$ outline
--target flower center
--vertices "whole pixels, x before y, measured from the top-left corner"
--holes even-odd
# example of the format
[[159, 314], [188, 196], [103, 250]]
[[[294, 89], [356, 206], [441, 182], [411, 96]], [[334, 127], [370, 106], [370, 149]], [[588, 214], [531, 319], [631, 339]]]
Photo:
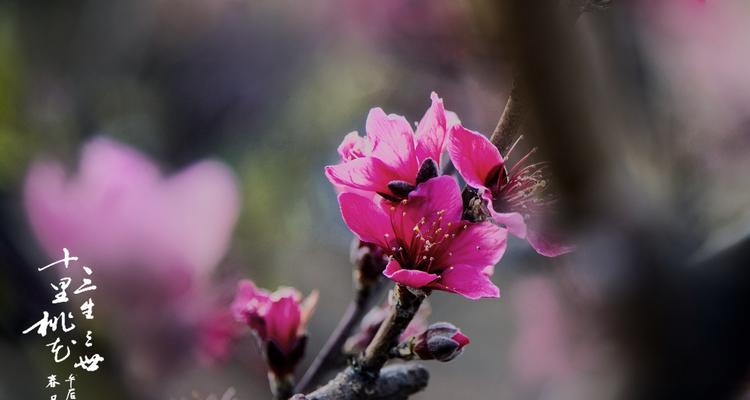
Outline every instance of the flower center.
[[[398, 240], [398, 247], [391, 247], [392, 256], [401, 264], [402, 268], [419, 270], [427, 272], [439, 272], [444, 266], [436, 264], [449, 248], [450, 240], [456, 237], [458, 230], [467, 228], [468, 224], [464, 222], [457, 223], [444, 221], [445, 210], [440, 210], [432, 214], [420, 217], [413, 225], [410, 232], [404, 232]], [[395, 215], [402, 217], [402, 224], [394, 224], [394, 226], [404, 226], [403, 222], [408, 219], [408, 211], [404, 210], [400, 213], [396, 212]], [[400, 203], [405, 206], [406, 201]]]
[[547, 181], [544, 176], [548, 163], [541, 162], [525, 165], [536, 149], [535, 147], [523, 157], [508, 171], [503, 167], [503, 174], [498, 173], [496, 181], [490, 187], [493, 197], [493, 207], [498, 212], [520, 212], [526, 219], [530, 214], [534, 214], [554, 201], [553, 197], [547, 192]]

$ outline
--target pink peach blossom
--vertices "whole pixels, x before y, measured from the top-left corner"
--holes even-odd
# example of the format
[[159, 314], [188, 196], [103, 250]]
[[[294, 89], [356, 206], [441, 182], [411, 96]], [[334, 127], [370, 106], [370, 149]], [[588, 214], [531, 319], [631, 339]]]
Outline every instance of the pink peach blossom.
[[224, 164], [214, 161], [201, 161], [168, 178], [162, 177], [155, 163], [128, 146], [104, 137], [98, 137], [84, 145], [77, 175], [68, 175], [60, 163], [52, 161], [38, 161], [33, 163], [27, 176], [24, 191], [24, 204], [33, 231], [48, 254], [56, 257], [64, 246], [96, 267], [99, 274], [127, 274], [127, 270], [117, 268], [127, 265], [130, 269], [141, 265], [154, 272], [183, 270], [192, 275], [204, 277], [214, 269], [226, 252], [239, 209], [239, 198], [234, 176]]
[[325, 167], [326, 176], [333, 185], [342, 190], [372, 192], [396, 200], [403, 198], [419, 183], [437, 175], [445, 143], [447, 131], [457, 119], [454, 114], [446, 111], [441, 98], [434, 91], [431, 96], [432, 104], [419, 123], [415, 133], [409, 123], [404, 117], [393, 114], [388, 115], [380, 108], [372, 108], [367, 116], [366, 127], [367, 136], [361, 138], [356, 131], [347, 134], [338, 149], [342, 161], [338, 164]]
[[479, 194], [486, 203], [490, 215], [497, 223], [506, 227], [509, 232], [521, 238], [525, 238], [539, 254], [552, 257], [572, 251], [573, 247], [563, 243], [547, 230], [539, 228], [553, 201], [549, 196], [545, 197], [544, 192], [548, 182], [544, 178], [545, 163], [525, 165], [531, 153], [527, 154], [512, 167], [508, 168], [503, 157], [495, 146], [484, 135], [467, 129], [460, 125], [454, 125], [449, 133], [448, 151], [455, 166], [468, 185], [479, 190]]
[[461, 220], [463, 205], [460, 188], [454, 177], [442, 176], [424, 182], [408, 195], [406, 199], [396, 203], [383, 199], [374, 199], [353, 193], [339, 194], [339, 203], [344, 221], [360, 240], [378, 245], [391, 258], [383, 274], [395, 282], [414, 288], [434, 289], [456, 293], [471, 299], [486, 297], [499, 297], [499, 289], [488, 279], [493, 267], [503, 255], [506, 245], [506, 230], [489, 222], [473, 223]]

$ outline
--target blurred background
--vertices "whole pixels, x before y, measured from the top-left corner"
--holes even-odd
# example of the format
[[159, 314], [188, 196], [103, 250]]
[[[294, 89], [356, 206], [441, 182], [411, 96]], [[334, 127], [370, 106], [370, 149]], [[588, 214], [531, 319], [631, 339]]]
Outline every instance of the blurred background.
[[431, 295], [432, 321], [452, 321], [473, 339], [462, 356], [448, 364], [430, 363], [431, 385], [415, 399], [496, 398], [527, 399], [691, 398], [740, 398], [748, 378], [748, 242], [750, 230], [750, 7], [745, 1], [628, 1], [582, 15], [574, 29], [571, 15], [487, 0], [323, 0], [313, 3], [253, 0], [7, 1], [0, 3], [0, 399], [48, 399], [47, 375], [73, 372], [67, 364], [55, 364], [44, 337], [20, 334], [40, 318], [42, 311], [66, 311], [65, 305], [50, 305], [56, 272], [35, 270], [60, 257], [65, 246], [94, 268], [96, 318], [81, 325], [95, 332], [94, 348], [106, 358], [98, 372], [77, 375], [78, 398], [137, 399], [194, 399], [234, 392], [237, 399], [269, 398], [263, 361], [245, 329], [228, 345], [222, 339], [236, 329], [225, 313], [239, 278], [251, 278], [261, 287], [294, 286], [305, 294], [316, 288], [322, 293], [309, 329], [308, 352], [299, 372], [312, 360], [351, 298], [350, 234], [340, 219], [334, 191], [323, 175], [323, 166], [337, 162], [336, 147], [347, 132], [363, 129], [367, 111], [376, 105], [417, 122], [428, 107], [430, 91], [436, 91], [468, 128], [490, 134], [498, 122], [515, 76], [528, 82], [528, 98], [536, 120], [523, 130], [556, 170], [566, 221], [581, 250], [553, 260], [537, 255], [524, 241], [512, 239], [493, 279], [503, 292], [500, 300], [471, 301], [442, 293]]

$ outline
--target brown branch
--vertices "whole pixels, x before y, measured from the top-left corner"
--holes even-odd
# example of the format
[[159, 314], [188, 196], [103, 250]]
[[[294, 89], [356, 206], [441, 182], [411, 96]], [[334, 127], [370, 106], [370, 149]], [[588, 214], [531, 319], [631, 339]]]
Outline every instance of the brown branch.
[[[505, 155], [513, 142], [520, 134], [522, 126], [528, 112], [528, 106], [525, 94], [520, 86], [523, 80], [518, 71], [514, 76], [509, 96], [506, 105], [498, 123], [490, 138], [491, 142], [497, 147], [501, 154]], [[573, 0], [570, 4], [574, 15], [570, 23], [575, 24], [581, 15], [586, 12], [598, 11], [606, 9], [611, 5], [612, 0]]]
[[370, 344], [366, 349], [363, 356], [355, 366], [362, 372], [366, 374], [376, 374], [388, 359], [390, 350], [398, 344], [399, 337], [411, 321], [421, 305], [424, 298], [423, 294], [419, 296], [413, 293], [407, 288], [399, 284], [394, 290], [394, 295], [396, 301], [388, 318], [384, 321]]
[[516, 76], [513, 81], [511, 91], [507, 102], [499, 121], [490, 138], [491, 142], [500, 150], [501, 154], [505, 154], [515, 138], [520, 134], [520, 130], [527, 111], [526, 103], [523, 98], [519, 84], [520, 81]]
[[[394, 290], [394, 304], [388, 317], [382, 324], [372, 341], [361, 356], [350, 366], [325, 385], [307, 396], [308, 399], [362, 399], [385, 398], [407, 398], [405, 397], [394, 397], [400, 392], [390, 392], [390, 397], [373, 397], [382, 389], [389, 388], [403, 391], [403, 396], [407, 396], [425, 387], [428, 379], [428, 375], [415, 367], [403, 369], [394, 369], [393, 375], [381, 377], [381, 369], [388, 360], [390, 351], [398, 344], [399, 337], [411, 321], [418, 310], [425, 296], [412, 293], [409, 289], [398, 284]], [[407, 394], [406, 388], [413, 390]], [[296, 396], [297, 400], [306, 398]]]
[[[514, 139], [520, 136], [521, 126], [526, 114], [526, 106], [521, 91], [518, 87], [519, 80], [516, 76], [513, 81], [511, 91], [502, 114], [490, 138], [491, 142], [497, 147], [501, 154], [505, 155]], [[450, 175], [457, 171], [450, 159], [445, 165], [442, 171], [442, 175]]]
[[383, 368], [377, 380], [367, 388], [362, 386], [363, 381], [357, 377], [353, 369], [349, 368], [339, 374], [331, 383], [307, 395], [297, 394], [291, 400], [319, 400], [384, 399], [405, 400], [410, 396], [422, 390], [427, 386], [429, 379], [429, 373], [426, 368], [418, 364], [398, 364]]

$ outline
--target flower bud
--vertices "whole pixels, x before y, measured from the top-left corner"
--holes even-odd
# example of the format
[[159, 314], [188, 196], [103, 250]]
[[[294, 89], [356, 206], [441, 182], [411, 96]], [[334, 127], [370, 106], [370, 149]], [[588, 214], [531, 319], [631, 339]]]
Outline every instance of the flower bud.
[[359, 286], [366, 287], [375, 284], [380, 278], [389, 260], [381, 248], [372, 244], [360, 241], [359, 239], [355, 238], [352, 243], [351, 254], [351, 260], [355, 267], [355, 277]]
[[317, 300], [317, 291], [313, 291], [307, 298], [303, 300], [300, 293], [292, 288], [281, 288], [273, 293], [257, 287], [251, 280], [244, 280], [239, 283], [236, 297], [232, 305], [232, 311], [236, 319], [247, 324], [258, 340], [270, 370], [278, 377], [284, 377], [292, 373], [295, 367], [303, 357], [307, 341], [306, 326]]
[[415, 337], [413, 351], [420, 359], [427, 360], [434, 359], [438, 361], [445, 362], [450, 361], [462, 353], [464, 346], [470, 343], [469, 338], [463, 334], [460, 330], [451, 323], [444, 322], [441, 322], [430, 325], [423, 333]]

